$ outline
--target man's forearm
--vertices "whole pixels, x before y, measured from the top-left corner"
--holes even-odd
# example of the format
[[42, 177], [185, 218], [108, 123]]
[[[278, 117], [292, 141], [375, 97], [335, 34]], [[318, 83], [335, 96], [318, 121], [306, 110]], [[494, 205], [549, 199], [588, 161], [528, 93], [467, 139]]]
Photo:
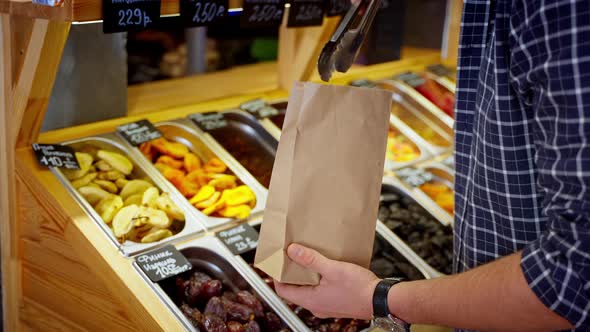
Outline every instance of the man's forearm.
[[547, 308], [530, 289], [520, 267], [521, 254], [517, 253], [461, 274], [429, 280], [400, 283], [391, 289], [388, 300], [390, 310], [397, 316], [411, 323], [433, 324], [468, 329], [492, 331], [552, 331], [572, 328], [570, 323]]

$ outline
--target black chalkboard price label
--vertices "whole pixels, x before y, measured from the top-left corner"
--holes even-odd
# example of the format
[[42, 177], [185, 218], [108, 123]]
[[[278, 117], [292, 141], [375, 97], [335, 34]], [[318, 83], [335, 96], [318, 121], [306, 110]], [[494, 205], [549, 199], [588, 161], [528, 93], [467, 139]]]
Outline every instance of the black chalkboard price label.
[[135, 262], [151, 281], [157, 282], [167, 278], [172, 277], [192, 269], [192, 264], [172, 245], [167, 245], [167, 246], [154, 250], [138, 256], [135, 258]]
[[256, 248], [258, 243], [258, 233], [253, 227], [248, 224], [244, 224], [216, 233], [216, 235], [228, 248], [234, 255], [238, 255], [247, 252]]
[[287, 27], [295, 27], [318, 26], [322, 25], [323, 22], [325, 9], [323, 0], [291, 0], [288, 17]]
[[277, 115], [279, 114], [279, 110], [274, 107], [267, 104], [264, 100], [260, 99], [249, 101], [240, 105], [240, 109], [248, 112], [253, 115], [258, 119], [262, 119]]
[[160, 8], [161, 0], [103, 0], [102, 4], [103, 16], [103, 33], [110, 33], [130, 31], [146, 29], [154, 26], [160, 21]]
[[448, 68], [440, 64], [435, 64], [437, 65], [431, 65], [427, 67], [427, 70], [433, 73], [438, 76], [445, 77], [451, 76], [452, 75], [452, 71]]
[[269, 27], [275, 27], [281, 25], [284, 12], [285, 0], [244, 0], [242, 13], [240, 23], [241, 27], [247, 28], [250, 27], [254, 28]]
[[412, 87], [417, 87], [425, 83], [425, 81], [422, 77], [415, 73], [409, 72], [398, 75], [393, 78], [399, 80], [400, 80]]
[[223, 22], [227, 15], [229, 4], [229, 0], [180, 0], [180, 15], [185, 26], [195, 27], [198, 26], [208, 26], [217, 24]]
[[341, 16], [345, 14], [350, 9], [351, 5], [351, 1], [349, 0], [327, 0], [327, 4], [326, 15], [329, 17], [337, 16]]
[[206, 132], [225, 127], [229, 124], [228, 123], [223, 114], [224, 113], [211, 112], [209, 113], [204, 113], [194, 114], [190, 116], [191, 120], [202, 130]]
[[41, 166], [69, 169], [73, 170], [80, 169], [79, 164], [75, 155], [75, 151], [71, 147], [57, 144], [32, 144], [32, 148], [38, 161]]
[[152, 123], [145, 119], [137, 121], [117, 127], [117, 132], [129, 143], [134, 146], [138, 146], [146, 142], [162, 137], [161, 133], [156, 129]]

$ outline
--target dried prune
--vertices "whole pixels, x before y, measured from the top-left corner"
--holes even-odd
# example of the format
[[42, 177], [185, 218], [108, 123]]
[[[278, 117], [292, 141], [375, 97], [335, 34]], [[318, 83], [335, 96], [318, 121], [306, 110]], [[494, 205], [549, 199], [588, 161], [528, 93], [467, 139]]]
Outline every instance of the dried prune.
[[214, 314], [205, 314], [204, 316], [203, 323], [203, 327], [206, 332], [227, 332], [227, 327], [224, 322], [221, 318]]
[[245, 326], [244, 332], [261, 332], [261, 330], [259, 324], [255, 321], [253, 320], [244, 325], [244, 328]]
[[183, 314], [190, 322], [194, 327], [199, 328], [201, 325], [203, 320], [203, 316], [201, 312], [197, 309], [196, 308], [192, 308], [186, 304], [183, 304], [180, 308], [180, 309]]
[[245, 332], [245, 327], [240, 323], [235, 321], [231, 321], [226, 324], [227, 326], [228, 332]]
[[204, 313], [207, 314], [214, 314], [218, 316], [220, 318], [225, 321], [227, 316], [226, 310], [224, 305], [219, 297], [212, 297], [208, 302], [205, 308]]
[[280, 319], [275, 313], [271, 312], [266, 312], [265, 315], [263, 322], [263, 325], [266, 331], [276, 331], [282, 328], [282, 324]]
[[242, 304], [235, 302], [229, 300], [225, 298], [221, 298], [227, 314], [227, 319], [245, 323], [254, 318], [254, 314], [253, 310], [246, 306]]
[[219, 280], [209, 280], [209, 281], [204, 282], [202, 287], [203, 297], [207, 300], [213, 297], [217, 297], [221, 295], [222, 293], [222, 288], [223, 286], [221, 281]]
[[264, 308], [261, 302], [251, 293], [247, 291], [240, 291], [236, 293], [237, 302], [242, 304], [252, 309], [256, 317], [256, 318], [260, 318], [264, 317]]

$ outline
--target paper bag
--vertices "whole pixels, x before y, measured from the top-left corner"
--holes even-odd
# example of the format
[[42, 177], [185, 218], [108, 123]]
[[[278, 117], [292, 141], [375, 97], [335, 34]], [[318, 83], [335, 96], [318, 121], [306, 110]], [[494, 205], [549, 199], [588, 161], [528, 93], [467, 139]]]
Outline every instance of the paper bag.
[[291, 93], [273, 170], [255, 262], [256, 266], [280, 282], [304, 285], [316, 285], [319, 281], [319, 276], [289, 260], [285, 249], [292, 243], [298, 243], [317, 250], [328, 258], [345, 261], [368, 267], [371, 259], [384, 163], [391, 105], [391, 93], [383, 90], [296, 82]]

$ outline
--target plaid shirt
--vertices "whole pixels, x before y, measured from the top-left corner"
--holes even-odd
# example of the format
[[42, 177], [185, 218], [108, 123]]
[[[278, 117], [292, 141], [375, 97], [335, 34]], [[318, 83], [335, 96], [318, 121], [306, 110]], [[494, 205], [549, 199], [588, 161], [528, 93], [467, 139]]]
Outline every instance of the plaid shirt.
[[577, 330], [590, 330], [590, 144], [590, 1], [540, 0], [498, 1], [466, 0], [464, 4], [458, 71], [456, 115], [456, 161], [455, 272], [463, 271], [523, 249], [521, 266], [530, 287], [545, 305], [574, 324]]

